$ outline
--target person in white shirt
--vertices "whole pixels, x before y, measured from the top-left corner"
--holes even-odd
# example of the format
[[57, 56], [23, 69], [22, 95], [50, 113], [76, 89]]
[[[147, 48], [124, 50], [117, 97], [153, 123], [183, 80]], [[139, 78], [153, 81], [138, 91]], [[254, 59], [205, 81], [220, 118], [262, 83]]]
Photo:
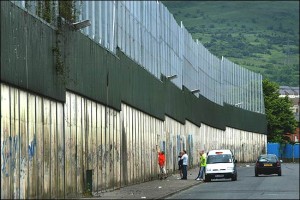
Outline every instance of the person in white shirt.
[[183, 178], [182, 176], [181, 180], [187, 180], [187, 172], [188, 160], [188, 156], [185, 149], [184, 151], [183, 149], [183, 157], [182, 155], [181, 160], [183, 160], [182, 170], [183, 172]]

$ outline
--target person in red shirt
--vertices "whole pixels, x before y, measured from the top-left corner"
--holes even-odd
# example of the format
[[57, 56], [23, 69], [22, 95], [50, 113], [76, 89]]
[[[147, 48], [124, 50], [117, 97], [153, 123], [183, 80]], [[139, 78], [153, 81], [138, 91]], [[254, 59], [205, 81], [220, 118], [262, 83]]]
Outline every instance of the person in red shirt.
[[159, 151], [158, 149], [158, 162], [160, 169], [160, 179], [163, 180], [161, 179], [166, 179], [167, 177], [165, 166], [165, 162], [166, 160], [164, 151]]

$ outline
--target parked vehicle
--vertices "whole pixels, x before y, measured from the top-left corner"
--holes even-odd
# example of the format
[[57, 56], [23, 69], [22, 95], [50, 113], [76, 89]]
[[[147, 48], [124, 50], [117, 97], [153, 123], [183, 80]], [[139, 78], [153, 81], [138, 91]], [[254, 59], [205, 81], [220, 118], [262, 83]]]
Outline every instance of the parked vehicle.
[[223, 150], [212, 150], [208, 152], [207, 157], [207, 163], [205, 173], [205, 181], [208, 182], [212, 180], [210, 179], [218, 179], [231, 178], [232, 182], [237, 180], [237, 172], [236, 165], [237, 161], [234, 156], [231, 150], [225, 149], [221, 149]]
[[282, 160], [279, 160], [277, 156], [274, 154], [265, 154], [258, 156], [258, 157], [255, 164], [255, 175], [256, 177], [261, 174], [269, 174], [267, 175], [274, 174], [278, 174], [278, 176], [280, 176], [282, 175], [281, 164]]

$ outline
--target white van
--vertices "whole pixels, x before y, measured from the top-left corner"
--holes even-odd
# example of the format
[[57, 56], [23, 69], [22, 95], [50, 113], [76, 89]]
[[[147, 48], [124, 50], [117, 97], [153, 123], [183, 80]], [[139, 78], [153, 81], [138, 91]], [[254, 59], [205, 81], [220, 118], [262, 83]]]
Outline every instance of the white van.
[[235, 160], [234, 156], [231, 150], [225, 149], [221, 149], [223, 150], [212, 150], [207, 153], [207, 163], [205, 171], [205, 181], [208, 182], [212, 180], [210, 179], [218, 179], [231, 178], [232, 182], [237, 180], [237, 175], [236, 164], [237, 160]]

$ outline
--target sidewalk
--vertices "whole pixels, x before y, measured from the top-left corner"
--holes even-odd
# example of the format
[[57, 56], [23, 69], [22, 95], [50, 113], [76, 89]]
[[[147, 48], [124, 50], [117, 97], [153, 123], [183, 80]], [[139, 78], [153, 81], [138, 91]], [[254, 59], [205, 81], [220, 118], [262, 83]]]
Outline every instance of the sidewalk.
[[[95, 194], [93, 199], [163, 199], [173, 194], [199, 184], [207, 184], [204, 182], [194, 180], [197, 176], [200, 168], [196, 168], [188, 170], [188, 180], [179, 180], [179, 174], [171, 174], [167, 179], [163, 180], [155, 180], [133, 185], [127, 186], [113, 191]], [[237, 166], [245, 166], [250, 164], [241, 163]], [[80, 199], [85, 199], [84, 197]]]

